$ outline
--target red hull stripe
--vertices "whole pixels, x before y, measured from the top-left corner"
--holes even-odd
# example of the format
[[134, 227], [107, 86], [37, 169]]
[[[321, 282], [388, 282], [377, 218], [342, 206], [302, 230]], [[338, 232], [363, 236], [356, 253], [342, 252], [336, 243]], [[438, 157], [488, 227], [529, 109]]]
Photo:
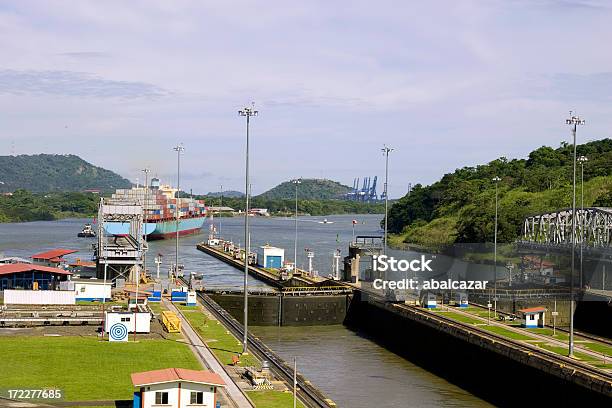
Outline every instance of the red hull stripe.
[[[158, 234], [149, 234], [146, 239], [161, 239], [172, 238], [176, 237], [176, 232], [170, 232], [172, 233]], [[191, 229], [183, 230], [179, 231], [179, 236], [181, 236], [188, 235], [200, 232], [201, 228], [195, 228]]]

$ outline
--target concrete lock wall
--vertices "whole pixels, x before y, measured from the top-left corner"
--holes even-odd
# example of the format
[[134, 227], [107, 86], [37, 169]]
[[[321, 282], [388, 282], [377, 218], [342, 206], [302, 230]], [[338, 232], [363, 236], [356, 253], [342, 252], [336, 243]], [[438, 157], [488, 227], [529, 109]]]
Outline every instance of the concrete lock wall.
[[497, 406], [529, 406], [533, 399], [526, 399], [523, 392], [499, 392], [514, 387], [519, 387], [518, 383], [533, 384], [534, 391], [546, 396], [547, 406], [609, 406], [609, 398], [571, 382], [571, 374], [565, 381], [543, 369], [537, 369], [485, 348], [478, 344], [473, 344], [457, 338], [448, 332], [431, 327], [426, 322], [403, 317], [384, 308], [382, 302], [379, 306], [369, 303], [357, 293], [350, 304], [345, 325], [413, 363], [480, 397]]
[[[347, 305], [347, 295], [321, 296], [310, 296], [306, 297], [294, 296], [267, 296], [249, 295], [249, 324], [257, 326], [268, 326], [272, 325], [295, 326], [342, 324], [346, 315]], [[237, 320], [243, 323], [243, 296], [238, 294], [210, 294], [209, 296]]]

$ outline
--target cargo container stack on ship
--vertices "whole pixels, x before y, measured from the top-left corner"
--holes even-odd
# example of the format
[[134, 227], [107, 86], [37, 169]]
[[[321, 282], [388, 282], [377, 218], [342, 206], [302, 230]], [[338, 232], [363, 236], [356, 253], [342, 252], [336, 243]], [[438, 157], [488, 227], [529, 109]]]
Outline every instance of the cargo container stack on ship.
[[[143, 203], [146, 221], [144, 230], [148, 240], [155, 239], [175, 238], [177, 232], [176, 211], [177, 201], [176, 197], [177, 189], [170, 186], [161, 184], [159, 178], [152, 178], [148, 193], [145, 201], [145, 187], [134, 187], [130, 189], [117, 189], [110, 199], [117, 202], [139, 202]], [[190, 197], [181, 197], [180, 201], [178, 231], [179, 235], [185, 235], [199, 232], [206, 218], [206, 208], [203, 200], [195, 200]], [[114, 222], [106, 224], [106, 233], [114, 235], [126, 235], [129, 230], [129, 223]]]

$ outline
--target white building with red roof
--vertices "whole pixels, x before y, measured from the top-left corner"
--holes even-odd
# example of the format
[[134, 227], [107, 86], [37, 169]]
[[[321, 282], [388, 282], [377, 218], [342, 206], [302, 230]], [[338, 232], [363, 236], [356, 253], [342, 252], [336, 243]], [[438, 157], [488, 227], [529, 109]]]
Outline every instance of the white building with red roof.
[[219, 387], [224, 387], [225, 383], [218, 374], [208, 371], [177, 368], [168, 368], [159, 370], [135, 373], [131, 374], [132, 384], [139, 390], [134, 393], [134, 407], [145, 408], [163, 407], [174, 408], [186, 408], [190, 407], [207, 408], [216, 408], [216, 392]]
[[531, 328], [545, 327], [545, 317], [546, 307], [532, 307], [528, 308], [522, 309], [518, 311], [521, 318], [522, 327]]
[[63, 263], [65, 263], [64, 256], [70, 254], [78, 252], [77, 250], [63, 249], [55, 249], [32, 255], [33, 263], [40, 265], [48, 266], [52, 267], [56, 267]]

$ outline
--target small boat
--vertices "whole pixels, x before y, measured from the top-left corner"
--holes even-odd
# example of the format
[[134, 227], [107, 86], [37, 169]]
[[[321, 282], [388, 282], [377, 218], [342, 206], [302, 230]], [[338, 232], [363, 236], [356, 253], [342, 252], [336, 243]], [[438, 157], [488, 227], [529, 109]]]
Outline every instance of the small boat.
[[96, 235], [95, 231], [94, 230], [91, 225], [92, 224], [85, 224], [85, 225], [82, 230], [82, 231], [77, 234], [78, 237], [95, 237]]
[[329, 221], [325, 218], [323, 221], [319, 221], [320, 224], [331, 224], [335, 223], [333, 221]]

